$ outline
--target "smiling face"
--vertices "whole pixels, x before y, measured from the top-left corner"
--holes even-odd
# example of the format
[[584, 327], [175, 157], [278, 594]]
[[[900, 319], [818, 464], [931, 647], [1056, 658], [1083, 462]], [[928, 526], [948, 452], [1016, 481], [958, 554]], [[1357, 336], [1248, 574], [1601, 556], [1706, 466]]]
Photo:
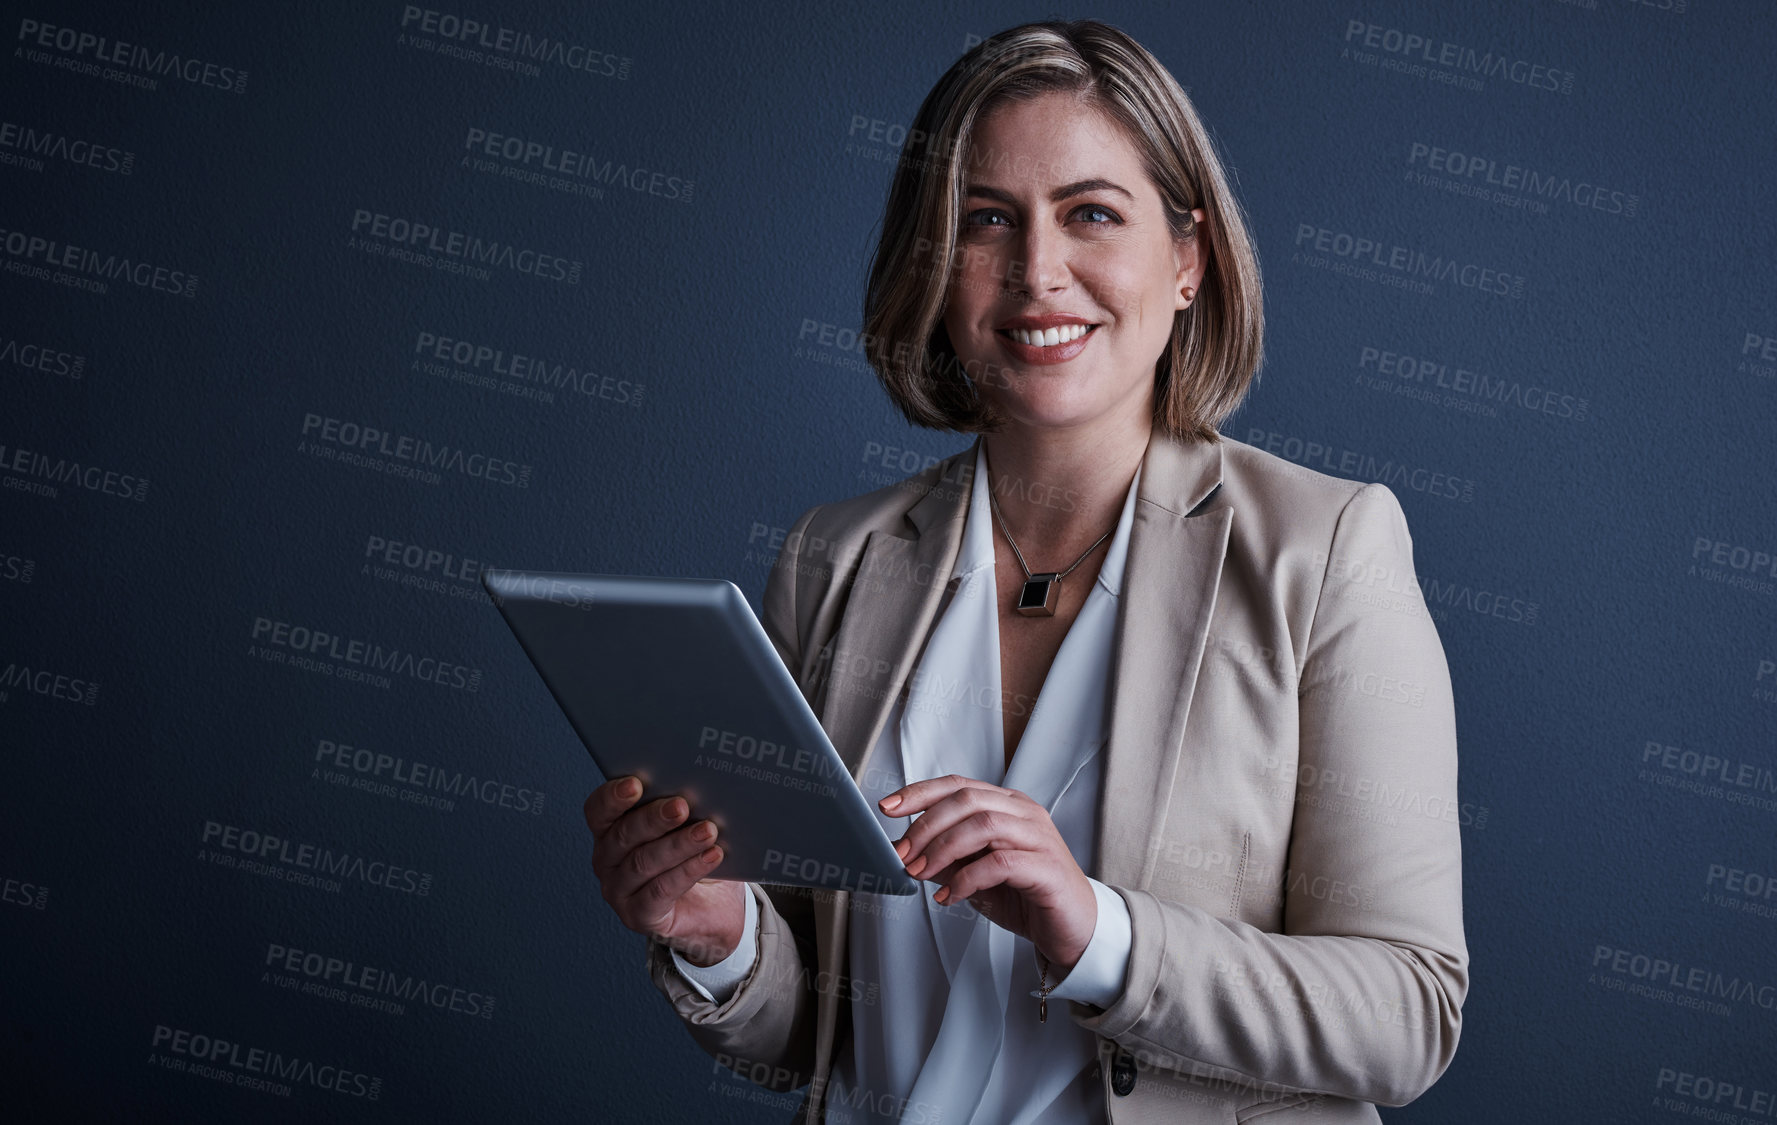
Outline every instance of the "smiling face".
[[942, 317], [952, 345], [980, 392], [1016, 425], [1056, 427], [1080, 425], [1112, 415], [1152, 417], [1155, 364], [1168, 345], [1176, 310], [1188, 307], [1182, 290], [1202, 284], [1198, 241], [1175, 243], [1160, 199], [1133, 144], [1114, 120], [1066, 93], [1049, 93], [1027, 101], [1002, 103], [978, 119], [972, 136], [957, 253]]

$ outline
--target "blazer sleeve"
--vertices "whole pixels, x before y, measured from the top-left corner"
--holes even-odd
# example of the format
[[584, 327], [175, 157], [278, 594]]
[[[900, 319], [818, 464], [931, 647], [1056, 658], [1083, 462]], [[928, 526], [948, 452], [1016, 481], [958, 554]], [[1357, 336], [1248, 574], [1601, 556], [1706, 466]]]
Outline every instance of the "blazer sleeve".
[[[655, 938], [645, 940], [645, 965], [651, 980], [671, 1005], [698, 1046], [737, 1075], [774, 1091], [788, 1091], [810, 1083], [814, 1074], [817, 961], [812, 899], [808, 888], [749, 883], [757, 910], [758, 955], [745, 979], [720, 1003], [700, 993], [674, 966], [670, 948]], [[763, 597], [762, 624], [776, 651], [794, 676], [799, 674], [802, 647], [796, 615], [796, 581], [806, 554], [803, 544], [818, 505], [799, 516], [772, 566]]]
[[705, 999], [718, 1003], [727, 999], [744, 979], [758, 959], [758, 931], [759, 895], [745, 894], [745, 920], [740, 941], [733, 952], [720, 962], [707, 966], [699, 966], [686, 959], [676, 950], [669, 950], [674, 966]]
[[1289, 775], [1295, 796], [1281, 932], [1270, 932], [1135, 888], [1115, 887], [1130, 907], [1132, 944], [1126, 988], [1107, 1009], [1069, 1003], [1074, 1020], [1136, 1053], [1139, 1065], [1248, 1085], [1262, 1098], [1288, 1092], [1322, 1093], [1385, 1105], [1402, 1106], [1428, 1089], [1449, 1065], [1457, 1046], [1469, 971], [1462, 917], [1454, 704], [1445, 655], [1413, 572], [1411, 542], [1399, 502], [1386, 486], [1371, 483], [1351, 496], [1336, 522], [1297, 685], [1299, 757]]

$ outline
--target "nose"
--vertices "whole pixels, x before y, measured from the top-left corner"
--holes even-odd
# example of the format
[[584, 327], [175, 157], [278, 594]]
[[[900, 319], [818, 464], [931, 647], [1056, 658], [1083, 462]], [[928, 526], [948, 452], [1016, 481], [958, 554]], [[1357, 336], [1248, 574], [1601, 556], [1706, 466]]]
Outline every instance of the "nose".
[[1060, 232], [1046, 229], [1040, 224], [1033, 224], [1025, 233], [1022, 244], [1023, 258], [1013, 262], [1008, 281], [1016, 294], [1027, 297], [1034, 297], [1065, 289], [1070, 276], [1066, 241]]

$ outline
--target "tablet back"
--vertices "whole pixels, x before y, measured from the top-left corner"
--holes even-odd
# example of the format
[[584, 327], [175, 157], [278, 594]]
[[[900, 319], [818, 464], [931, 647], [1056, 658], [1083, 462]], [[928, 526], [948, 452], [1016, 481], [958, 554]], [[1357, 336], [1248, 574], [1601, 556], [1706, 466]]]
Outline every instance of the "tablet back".
[[483, 584], [606, 779], [633, 774], [645, 784], [641, 803], [677, 793], [689, 804], [687, 823], [706, 817], [716, 822], [724, 857], [708, 878], [842, 889], [873, 894], [918, 894], [920, 883], [908, 876], [863, 796], [739, 588], [727, 580], [484, 570]]

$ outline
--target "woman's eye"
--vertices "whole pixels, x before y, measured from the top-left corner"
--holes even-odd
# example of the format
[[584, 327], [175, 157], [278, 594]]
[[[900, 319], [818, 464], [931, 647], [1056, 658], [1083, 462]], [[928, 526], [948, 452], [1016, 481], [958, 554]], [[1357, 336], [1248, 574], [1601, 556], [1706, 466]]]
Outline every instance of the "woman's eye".
[[[1009, 226], [1010, 221], [1003, 211], [995, 209], [982, 209], [970, 213], [965, 220], [964, 226], [986, 227], [991, 226]], [[1106, 208], [1098, 205], [1083, 205], [1075, 210], [1074, 215], [1088, 217], [1088, 225], [1115, 225], [1123, 222], [1118, 215]]]

